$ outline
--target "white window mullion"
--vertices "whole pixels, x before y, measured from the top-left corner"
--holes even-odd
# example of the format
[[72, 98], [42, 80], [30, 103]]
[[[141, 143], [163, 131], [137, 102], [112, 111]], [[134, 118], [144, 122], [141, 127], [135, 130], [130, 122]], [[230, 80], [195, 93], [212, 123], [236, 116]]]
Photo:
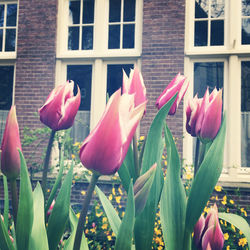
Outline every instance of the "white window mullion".
[[124, 7], [124, 0], [121, 0], [121, 13], [120, 28], [120, 49], [122, 49], [123, 41], [123, 27], [124, 23], [123, 19]]
[[83, 1], [80, 1], [80, 13], [79, 28], [79, 51], [83, 50], [82, 49], [82, 36], [83, 22], [82, 24], [83, 18]]

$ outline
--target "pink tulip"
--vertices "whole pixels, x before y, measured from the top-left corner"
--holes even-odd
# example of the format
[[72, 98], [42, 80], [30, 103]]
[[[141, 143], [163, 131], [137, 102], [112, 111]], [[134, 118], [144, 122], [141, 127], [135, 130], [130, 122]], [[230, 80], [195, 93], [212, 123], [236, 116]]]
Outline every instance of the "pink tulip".
[[216, 91], [216, 87], [210, 95], [209, 96], [208, 88], [207, 90], [204, 97], [203, 98], [199, 112], [199, 115], [196, 122], [195, 130], [195, 134], [204, 140], [210, 140], [214, 139], [218, 132], [221, 124], [222, 106], [222, 90]]
[[47, 99], [44, 105], [38, 110], [40, 117], [41, 122], [55, 131], [65, 129], [67, 129], [72, 126], [77, 112], [79, 108], [81, 99], [80, 90], [78, 86], [77, 87], [78, 91], [75, 97], [73, 92], [74, 86], [74, 81], [67, 81], [65, 84], [57, 86], [52, 90]]
[[205, 225], [205, 219], [203, 215], [201, 215], [199, 219], [194, 228], [194, 234], [193, 239], [196, 246], [199, 246], [201, 241], [202, 235]]
[[1, 170], [5, 176], [9, 179], [15, 179], [19, 176], [20, 170], [20, 158], [18, 150], [19, 148], [21, 151], [21, 146], [19, 132], [19, 128], [16, 115], [16, 107], [12, 106], [9, 112], [6, 123], [1, 148], [2, 151], [1, 156]]
[[174, 79], [171, 82], [165, 89], [162, 93], [158, 98], [156, 102], [156, 107], [159, 109], [163, 106], [178, 92], [177, 97], [171, 108], [170, 107], [169, 115], [173, 115], [175, 114], [179, 104], [183, 97], [188, 87], [189, 83], [189, 82], [186, 81], [186, 77], [178, 73]]
[[55, 204], [55, 200], [53, 200], [47, 212], [47, 215], [50, 215], [51, 214]]
[[115, 173], [121, 165], [126, 155], [129, 146], [138, 124], [144, 112], [147, 103], [145, 102], [134, 108], [134, 95], [125, 94], [121, 95], [121, 90], [119, 89], [111, 96], [107, 104], [107, 106], [101, 119], [95, 128], [83, 142], [80, 149], [80, 157], [81, 161], [86, 168], [98, 172], [99, 174], [108, 175]]
[[131, 94], [135, 94], [135, 107], [146, 101], [146, 89], [144, 84], [143, 79], [141, 74], [137, 68], [134, 68], [136, 69], [130, 71], [129, 79], [127, 76], [125, 72], [123, 70], [123, 93]]

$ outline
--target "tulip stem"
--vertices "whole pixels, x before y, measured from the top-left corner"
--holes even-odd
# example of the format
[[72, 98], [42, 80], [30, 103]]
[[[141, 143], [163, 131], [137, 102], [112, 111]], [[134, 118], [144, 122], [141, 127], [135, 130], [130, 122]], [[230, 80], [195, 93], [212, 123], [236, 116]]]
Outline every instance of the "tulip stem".
[[54, 130], [52, 130], [50, 136], [48, 144], [45, 158], [44, 163], [43, 171], [42, 182], [42, 188], [44, 196], [45, 197], [46, 197], [47, 183], [47, 177], [49, 165], [49, 163], [52, 147], [54, 138], [56, 131]]
[[85, 198], [83, 202], [82, 208], [79, 219], [78, 223], [75, 237], [74, 246], [73, 250], [79, 250], [80, 248], [82, 237], [83, 232], [86, 219], [86, 217], [88, 209], [92, 196], [96, 184], [100, 175], [93, 173], [91, 180], [89, 184], [87, 192]]
[[139, 163], [138, 152], [137, 139], [136, 132], [133, 137], [133, 149], [134, 159], [135, 171], [136, 177], [137, 179], [140, 175], [140, 168]]
[[14, 224], [16, 228], [17, 215], [18, 209], [18, 201], [17, 188], [16, 179], [11, 179], [10, 181], [10, 185], [12, 200], [12, 206], [13, 212]]
[[197, 172], [199, 167], [198, 165], [199, 155], [200, 143], [200, 139], [198, 138], [196, 138], [196, 143], [195, 154], [194, 169], [194, 176], [195, 176]]

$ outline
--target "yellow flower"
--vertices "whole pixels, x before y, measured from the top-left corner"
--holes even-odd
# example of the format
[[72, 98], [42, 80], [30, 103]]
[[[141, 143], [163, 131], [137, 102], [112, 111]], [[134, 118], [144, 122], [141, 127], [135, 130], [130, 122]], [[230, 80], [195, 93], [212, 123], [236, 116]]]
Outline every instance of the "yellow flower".
[[99, 217], [101, 217], [103, 214], [102, 210], [101, 212], [97, 213], [99, 212], [96, 212], [96, 216]]
[[112, 236], [114, 237], [115, 235], [113, 231], [111, 235]]
[[112, 239], [112, 238], [109, 234], [107, 237], [108, 241], [111, 241]]
[[167, 166], [167, 160], [165, 160], [164, 163], [165, 166]]
[[112, 193], [115, 197], [116, 194], [114, 186], [112, 189]]
[[76, 216], [79, 220], [80, 214], [81, 213], [78, 213], [77, 212]]
[[229, 239], [229, 234], [227, 233], [224, 234], [224, 239], [227, 240]]
[[139, 140], [142, 141], [145, 139], [145, 136], [140, 136]]
[[102, 219], [102, 223], [108, 222], [107, 221], [107, 217], [103, 217]]
[[93, 233], [96, 233], [96, 227], [92, 228], [89, 230]]
[[210, 209], [207, 207], [205, 207], [204, 210], [204, 212], [208, 213]]
[[108, 198], [109, 198], [110, 202], [113, 198], [112, 194], [111, 193]]
[[216, 186], [215, 187], [214, 189], [218, 192], [221, 192], [222, 191], [222, 187], [218, 185]]
[[75, 184], [75, 180], [72, 180], [72, 183]]
[[226, 248], [226, 250], [230, 250], [230, 246], [228, 245]]
[[238, 242], [238, 245], [244, 247], [247, 243], [247, 239], [245, 238], [240, 238]]
[[47, 189], [48, 194], [50, 191], [50, 189]]
[[71, 154], [72, 159], [75, 159], [76, 156], [73, 154]]
[[87, 194], [86, 193], [86, 191], [82, 190], [81, 193], [83, 195]]
[[80, 142], [76, 142], [72, 145], [75, 146], [79, 146], [80, 144]]
[[156, 235], [161, 235], [161, 230], [157, 228], [154, 228], [154, 231]]
[[247, 217], [247, 213], [244, 208], [241, 208], [241, 212], [244, 213], [245, 217]]
[[123, 192], [121, 188], [119, 186], [118, 191], [120, 195], [123, 195]]
[[231, 199], [228, 201], [232, 204], [234, 204], [234, 201]]
[[167, 158], [163, 155], [162, 154], [162, 159], [166, 159]]
[[106, 223], [102, 225], [102, 229], [104, 230], [108, 228], [108, 223], [107, 225]]
[[225, 205], [227, 204], [227, 196], [224, 196], [221, 202], [224, 206]]
[[221, 225], [223, 225], [223, 220], [220, 220]]
[[121, 199], [121, 196], [116, 196], [118, 197], [115, 197], [116, 202], [119, 204]]
[[88, 234], [89, 232], [89, 230], [87, 228], [85, 231], [85, 234]]
[[231, 228], [232, 228], [234, 232], [236, 231], [235, 226], [231, 224]]
[[189, 180], [192, 178], [192, 175], [189, 173], [186, 174], [186, 179]]

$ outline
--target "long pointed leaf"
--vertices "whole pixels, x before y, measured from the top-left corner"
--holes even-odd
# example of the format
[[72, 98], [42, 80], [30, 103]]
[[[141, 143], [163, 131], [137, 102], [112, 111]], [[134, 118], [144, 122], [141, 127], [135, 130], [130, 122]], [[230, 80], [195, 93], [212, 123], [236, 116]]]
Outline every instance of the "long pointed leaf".
[[115, 250], [130, 250], [132, 245], [132, 241], [133, 233], [135, 218], [135, 208], [134, 197], [133, 184], [132, 179], [130, 185], [129, 189], [127, 203], [124, 217], [120, 226], [118, 234], [116, 239], [115, 246]]
[[206, 154], [204, 159], [193, 181], [189, 197], [187, 204], [186, 219], [186, 230], [190, 233], [192, 232], [194, 227], [200, 216], [209, 198], [212, 193], [217, 182], [220, 176], [222, 169], [223, 157], [224, 147], [226, 128], [226, 117], [224, 117], [222, 125], [220, 130]]
[[45, 250], [49, 249], [48, 246], [48, 242], [45, 224], [44, 221], [44, 201], [43, 192], [39, 183], [39, 181], [33, 193], [34, 209], [34, 217], [32, 230], [29, 248], [31, 250], [35, 249], [38, 250]]
[[47, 232], [49, 245], [49, 249], [56, 249], [64, 232], [65, 227], [69, 217], [70, 197], [71, 192], [71, 188], [73, 173], [73, 165], [72, 165], [67, 175], [66, 176], [58, 195], [54, 206], [48, 221], [48, 230]]
[[14, 247], [10, 239], [7, 228], [6, 228], [4, 223], [0, 217], [0, 249], [3, 250], [14, 250]]
[[9, 200], [8, 189], [8, 185], [6, 176], [3, 175], [4, 192], [4, 222], [7, 229], [8, 227], [8, 222], [9, 206]]
[[141, 174], [147, 172], [151, 166], [155, 163], [157, 163], [157, 168], [154, 182], [153, 182], [151, 190], [149, 194], [148, 200], [145, 207], [143, 212], [136, 218], [135, 227], [135, 243], [137, 249], [145, 249], [143, 250], [151, 249], [151, 247], [153, 236], [154, 224], [156, 213], [158, 206], [163, 185], [164, 180], [162, 171], [161, 166], [161, 159], [163, 150], [162, 133], [163, 127], [165, 123], [166, 117], [176, 97], [176, 94], [170, 101], [161, 108], [155, 117], [152, 123], [148, 133], [144, 150], [142, 161], [142, 165]]
[[121, 179], [122, 185], [128, 194], [129, 185], [131, 177], [128, 169], [126, 164], [125, 163], [124, 161], [123, 163], [119, 169], [118, 172], [120, 179]]
[[238, 215], [229, 213], [219, 213], [219, 218], [224, 220], [232, 224], [240, 230], [242, 231], [246, 238], [248, 243], [248, 247], [250, 248], [250, 227], [246, 220], [242, 217]]
[[16, 234], [16, 238], [17, 248], [20, 249], [29, 249], [29, 243], [33, 222], [33, 202], [32, 187], [30, 181], [28, 172], [25, 160], [21, 151], [19, 150], [21, 164], [20, 181], [20, 188], [19, 201], [17, 219]]
[[163, 233], [164, 240], [168, 250], [182, 249], [183, 245], [184, 231], [185, 222], [186, 200], [185, 190], [184, 189], [181, 178], [181, 172], [180, 161], [177, 149], [171, 133], [167, 126], [165, 126], [165, 136], [167, 148], [168, 165], [167, 172], [167, 177], [164, 186], [161, 198], [160, 207], [160, 213], [162, 225]]

